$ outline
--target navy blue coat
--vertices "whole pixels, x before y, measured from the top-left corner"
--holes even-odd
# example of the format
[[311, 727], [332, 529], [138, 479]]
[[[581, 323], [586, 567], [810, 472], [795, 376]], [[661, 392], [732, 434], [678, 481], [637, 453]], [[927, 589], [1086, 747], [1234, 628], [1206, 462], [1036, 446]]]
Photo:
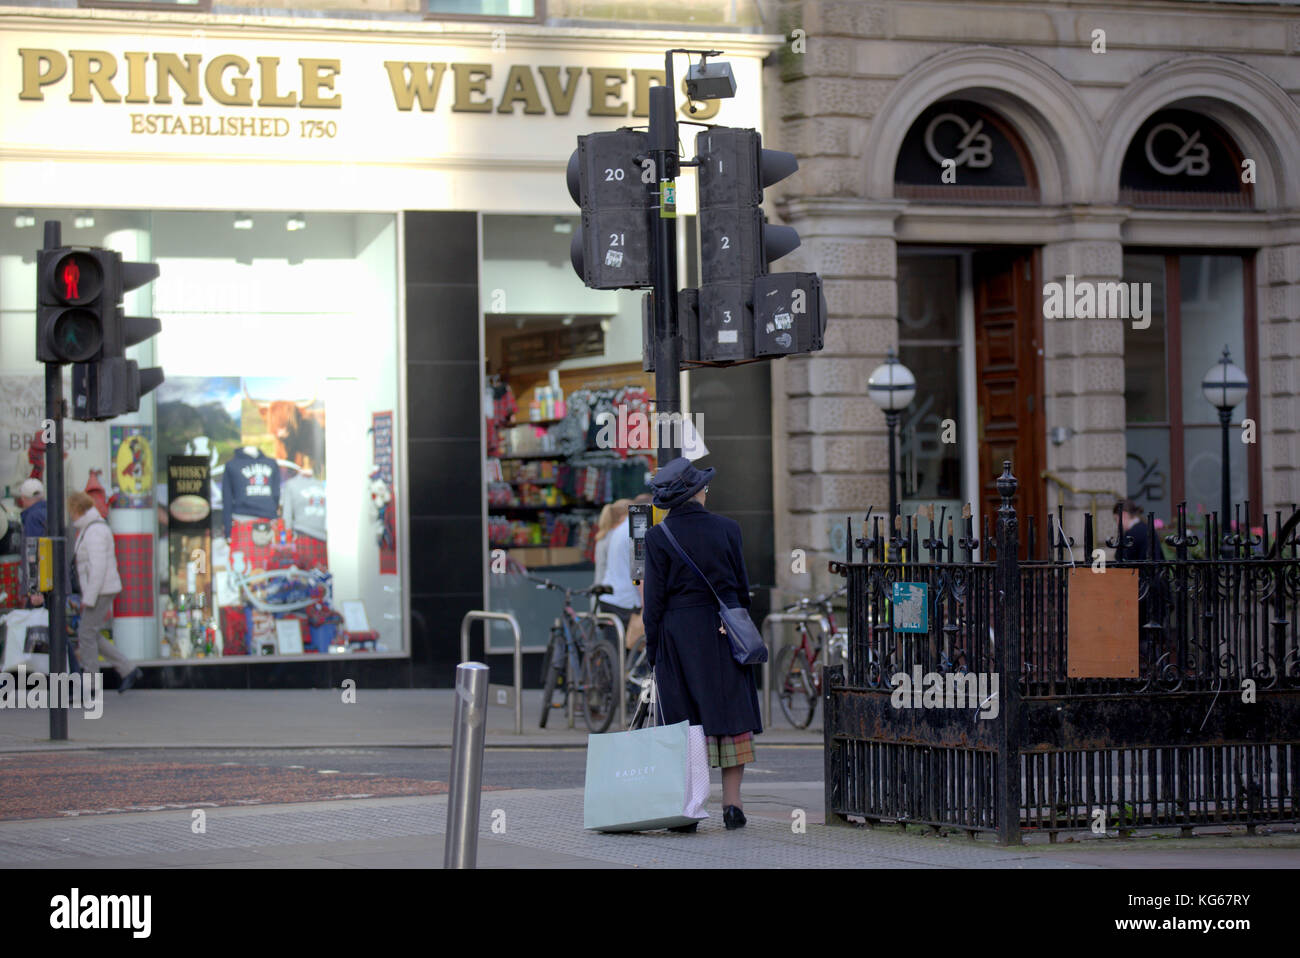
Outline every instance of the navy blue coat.
[[[740, 666], [732, 656], [728, 640], [721, 632], [716, 600], [700, 577], [680, 556], [657, 525], [647, 533], [643, 617], [647, 640], [647, 658], [654, 667], [664, 719], [670, 724], [686, 720], [703, 726], [706, 735], [721, 736], [763, 731], [754, 673], [755, 666]], [[728, 607], [750, 606], [739, 525], [733, 520], [709, 512], [693, 499], [671, 510], [664, 521]]]

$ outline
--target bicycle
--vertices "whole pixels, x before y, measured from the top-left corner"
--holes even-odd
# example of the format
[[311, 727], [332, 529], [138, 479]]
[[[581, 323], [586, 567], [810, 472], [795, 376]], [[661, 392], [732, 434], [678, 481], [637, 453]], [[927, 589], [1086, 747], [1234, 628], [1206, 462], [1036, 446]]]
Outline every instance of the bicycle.
[[797, 622], [798, 642], [784, 646], [777, 658], [775, 671], [779, 703], [786, 718], [795, 728], [807, 728], [812, 722], [822, 690], [821, 672], [816, 663], [824, 647], [847, 662], [848, 634], [835, 627], [833, 599], [848, 592], [846, 586], [814, 598], [803, 597], [783, 610], [788, 613], [818, 611], [829, 628], [828, 635], [820, 628], [814, 638], [806, 622]]
[[555, 620], [543, 661], [542, 691], [543, 701], [539, 727], [545, 728], [552, 709], [556, 707], [555, 694], [563, 685], [564, 694], [558, 706], [562, 706], [575, 691], [581, 698], [584, 721], [591, 732], [597, 734], [605, 732], [611, 724], [617, 705], [617, 654], [612, 642], [601, 637], [596, 621], [592, 615], [579, 615], [573, 607], [573, 595], [589, 595], [595, 598], [613, 591], [608, 586], [597, 585], [581, 589], [566, 587], [540, 577], [526, 576], [539, 587], [562, 592], [564, 596], [563, 616]]

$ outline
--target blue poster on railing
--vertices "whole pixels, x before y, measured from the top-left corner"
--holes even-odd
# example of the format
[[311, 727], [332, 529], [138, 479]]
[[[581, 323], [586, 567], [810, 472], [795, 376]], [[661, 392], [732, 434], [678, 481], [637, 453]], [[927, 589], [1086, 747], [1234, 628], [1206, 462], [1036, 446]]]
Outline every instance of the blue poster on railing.
[[928, 585], [924, 583], [894, 582], [892, 588], [893, 629], [897, 632], [918, 633], [928, 633]]

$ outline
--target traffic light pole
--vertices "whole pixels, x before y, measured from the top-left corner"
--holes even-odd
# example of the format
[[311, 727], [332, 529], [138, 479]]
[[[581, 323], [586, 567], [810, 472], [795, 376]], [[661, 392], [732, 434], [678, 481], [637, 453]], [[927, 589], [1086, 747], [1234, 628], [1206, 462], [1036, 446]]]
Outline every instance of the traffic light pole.
[[[54, 427], [54, 442], [46, 444], [45, 486], [46, 490], [46, 536], [52, 540], [53, 581], [48, 600], [49, 643], [49, 671], [51, 675], [67, 671], [68, 660], [66, 624], [66, 548], [64, 510], [64, 407], [62, 367], [59, 363], [45, 363], [45, 417]], [[68, 720], [67, 703], [61, 695], [57, 709], [51, 696], [49, 713], [50, 739], [54, 741], [68, 740]], [[44, 247], [52, 250], [61, 246], [61, 222], [47, 220], [44, 225]]]
[[659, 443], [667, 441], [669, 445], [658, 445], [657, 462], [659, 466], [681, 455], [680, 441], [682, 433], [680, 422], [681, 404], [680, 368], [682, 357], [677, 310], [678, 282], [676, 234], [676, 218], [667, 215], [662, 190], [676, 177], [679, 167], [678, 138], [670, 51], [666, 58], [666, 85], [650, 87], [649, 146], [655, 174], [655, 188], [660, 194], [652, 240], [653, 275], [655, 391], [656, 400], [655, 409], [661, 416], [672, 417], [669, 429], [661, 425], [657, 430]]

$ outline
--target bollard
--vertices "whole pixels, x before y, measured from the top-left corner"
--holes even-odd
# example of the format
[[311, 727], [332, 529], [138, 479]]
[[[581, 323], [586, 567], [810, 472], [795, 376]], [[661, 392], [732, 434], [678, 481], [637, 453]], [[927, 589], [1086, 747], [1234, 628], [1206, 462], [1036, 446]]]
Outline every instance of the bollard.
[[457, 666], [451, 769], [444, 857], [444, 868], [475, 868], [481, 793], [489, 671], [487, 665], [468, 661]]

